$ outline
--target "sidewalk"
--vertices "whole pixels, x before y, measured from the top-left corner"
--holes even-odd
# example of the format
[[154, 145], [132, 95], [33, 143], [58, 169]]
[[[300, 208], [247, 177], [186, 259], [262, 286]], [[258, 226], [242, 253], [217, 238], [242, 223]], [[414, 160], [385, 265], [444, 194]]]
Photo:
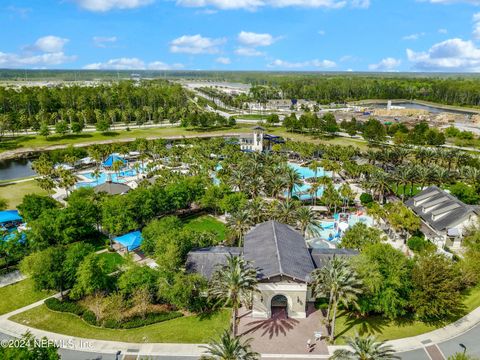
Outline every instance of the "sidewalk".
[[[204, 351], [201, 344], [150, 343], [131, 343], [81, 338], [73, 337], [36, 329], [8, 320], [9, 317], [33, 308], [42, 305], [45, 299], [0, 316], [0, 331], [10, 336], [19, 337], [28, 331], [37, 337], [46, 337], [56, 342], [60, 347], [71, 350], [109, 354], [114, 354], [121, 350], [123, 355], [164, 356], [179, 356], [199, 358]], [[398, 352], [405, 352], [417, 349], [422, 349], [427, 345], [437, 344], [459, 336], [476, 326], [480, 324], [480, 307], [460, 319], [440, 329], [424, 334], [412, 337], [388, 341], [387, 344], [392, 346]], [[264, 354], [261, 358], [278, 359], [327, 359], [329, 355], [317, 354], [308, 355], [304, 354]], [[330, 355], [337, 349], [346, 348], [342, 346], [328, 346], [328, 351]], [[53, 297], [60, 297], [59, 293]]]

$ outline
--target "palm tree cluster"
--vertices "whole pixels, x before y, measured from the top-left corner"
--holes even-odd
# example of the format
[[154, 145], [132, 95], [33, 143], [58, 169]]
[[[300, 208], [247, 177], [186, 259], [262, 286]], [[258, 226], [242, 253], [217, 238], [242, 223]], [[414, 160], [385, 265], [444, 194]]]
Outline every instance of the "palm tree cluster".
[[333, 341], [335, 337], [335, 325], [338, 308], [340, 304], [347, 308], [352, 305], [357, 306], [358, 295], [362, 294], [362, 282], [357, 276], [356, 272], [345, 258], [338, 257], [334, 257], [326, 263], [325, 266], [317, 269], [312, 273], [314, 293], [316, 297], [328, 299], [327, 320], [330, 330], [330, 340]]
[[225, 306], [231, 305], [233, 309], [232, 314], [231, 326], [233, 337], [237, 335], [238, 310], [242, 305], [249, 306], [252, 302], [253, 293], [257, 291], [257, 272], [250, 262], [249, 262], [242, 257], [229, 255], [226, 260], [226, 264], [218, 267], [212, 276], [209, 286], [209, 297], [215, 300]]
[[306, 239], [315, 238], [322, 229], [321, 224], [316, 214], [311, 207], [303, 206], [301, 202], [289, 199], [283, 200], [276, 200], [268, 202], [258, 197], [247, 203], [246, 207], [237, 210], [228, 216], [227, 223], [233, 234], [234, 239], [238, 241], [238, 246], [242, 246], [243, 237], [248, 230], [257, 224], [261, 223], [268, 220], [275, 220], [281, 223], [290, 225], [298, 229]]

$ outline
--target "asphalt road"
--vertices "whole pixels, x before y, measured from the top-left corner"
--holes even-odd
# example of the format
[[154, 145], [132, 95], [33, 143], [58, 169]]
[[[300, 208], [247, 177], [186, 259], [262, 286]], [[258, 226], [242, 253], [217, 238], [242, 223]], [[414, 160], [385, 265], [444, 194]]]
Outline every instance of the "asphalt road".
[[[463, 334], [441, 343], [435, 345], [443, 356], [441, 357], [433, 357], [431, 351], [427, 354], [426, 349], [419, 349], [412, 351], [397, 354], [403, 359], [408, 360], [429, 360], [446, 359], [456, 353], [463, 352], [464, 348], [460, 344], [465, 346], [467, 354], [479, 358], [480, 356], [480, 324], [477, 324], [475, 327]], [[431, 344], [425, 344], [425, 346], [430, 348]]]

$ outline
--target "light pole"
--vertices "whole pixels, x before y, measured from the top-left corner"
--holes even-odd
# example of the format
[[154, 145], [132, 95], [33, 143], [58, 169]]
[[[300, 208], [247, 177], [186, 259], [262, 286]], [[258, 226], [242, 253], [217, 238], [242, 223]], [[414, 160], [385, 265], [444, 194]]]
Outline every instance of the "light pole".
[[116, 356], [116, 360], [117, 360], [121, 359], [119, 357], [121, 353], [120, 349], [118, 352], [117, 350]]
[[465, 345], [462, 343], [459, 344], [459, 345], [463, 350], [463, 354], [465, 354], [467, 349]]

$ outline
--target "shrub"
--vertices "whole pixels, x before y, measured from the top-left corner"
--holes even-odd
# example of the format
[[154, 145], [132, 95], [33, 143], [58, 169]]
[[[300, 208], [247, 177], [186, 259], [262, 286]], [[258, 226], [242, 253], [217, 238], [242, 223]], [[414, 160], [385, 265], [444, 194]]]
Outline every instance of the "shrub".
[[373, 198], [370, 194], [366, 193], [362, 193], [360, 197], [361, 204], [365, 206], [372, 203], [373, 202]]
[[61, 312], [66, 312], [75, 314], [79, 316], [81, 316], [84, 314], [85, 310], [82, 306], [75, 302], [70, 301], [66, 300], [62, 301], [56, 298], [50, 298], [44, 301], [44, 302], [47, 307], [51, 310]]
[[120, 328], [125, 329], [137, 328], [140, 327], [169, 320], [183, 316], [183, 314], [179, 312], [165, 312], [161, 313], [151, 313], [147, 314], [145, 318], [137, 317], [132, 318], [122, 323], [118, 324]]
[[117, 329], [129, 329], [141, 327], [169, 320], [183, 316], [183, 314], [179, 312], [166, 312], [150, 313], [146, 314], [145, 318], [138, 316], [133, 317], [122, 322], [112, 319], [107, 319], [101, 324], [98, 323], [95, 315], [92, 311], [86, 309], [76, 302], [68, 300], [62, 301], [56, 298], [49, 298], [44, 302], [48, 309], [54, 311], [70, 313], [77, 315], [83, 319], [87, 324], [95, 326], [103, 326], [104, 328]]
[[98, 325], [97, 322], [95, 314], [91, 311], [89, 310], [85, 310], [82, 317], [85, 322], [91, 325], [96, 326]]
[[421, 252], [426, 250], [435, 249], [435, 246], [427, 240], [421, 237], [417, 236], [413, 236], [407, 241], [407, 245], [412, 251], [417, 252]]

